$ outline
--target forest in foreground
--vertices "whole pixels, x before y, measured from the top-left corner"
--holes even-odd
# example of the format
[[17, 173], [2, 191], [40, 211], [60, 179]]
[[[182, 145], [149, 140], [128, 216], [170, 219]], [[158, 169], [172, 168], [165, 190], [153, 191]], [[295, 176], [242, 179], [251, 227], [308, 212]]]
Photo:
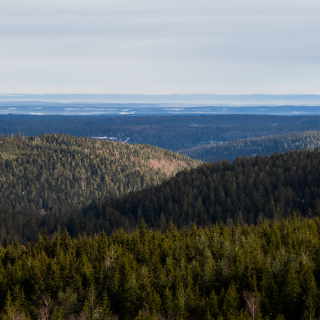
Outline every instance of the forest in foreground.
[[241, 225], [228, 226], [220, 224], [204, 228], [192, 227], [179, 230], [172, 226], [167, 232], [151, 231], [142, 225], [132, 233], [117, 231], [111, 237], [104, 234], [72, 238], [65, 233], [56, 234], [51, 237], [42, 236], [35, 243], [4, 245], [0, 247], [0, 307], [2, 320], [16, 319], [23, 320], [39, 319], [64, 320], [141, 319], [146, 320], [177, 319], [283, 320], [318, 319], [320, 315], [320, 218], [311, 218], [292, 217], [281, 221], [264, 221], [255, 226]]

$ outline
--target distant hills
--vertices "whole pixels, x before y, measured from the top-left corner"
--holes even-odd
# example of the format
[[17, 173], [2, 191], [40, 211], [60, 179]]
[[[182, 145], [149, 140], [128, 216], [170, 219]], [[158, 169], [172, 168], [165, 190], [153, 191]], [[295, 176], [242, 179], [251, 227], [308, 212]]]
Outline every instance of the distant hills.
[[250, 138], [320, 130], [320, 116], [291, 116], [241, 115], [196, 115], [131, 116], [127, 115], [117, 116], [103, 116], [99, 115], [83, 116], [71, 116], [0, 115], [0, 135], [6, 135], [17, 134], [29, 136], [35, 136], [43, 134], [67, 134], [75, 136], [96, 137], [111, 137], [119, 141], [127, 141], [133, 144], [148, 144], [175, 151], [182, 150], [217, 142], [233, 141]]
[[64, 211], [71, 208], [79, 208], [86, 205], [91, 201], [107, 197], [118, 197], [125, 194], [158, 184], [173, 176], [181, 170], [197, 166], [200, 162], [189, 159], [185, 156], [173, 153], [159, 148], [146, 145], [131, 145], [124, 143], [81, 138], [64, 135], [45, 135], [36, 137], [24, 137], [20, 136], [4, 137], [0, 138], [0, 192], [1, 198], [0, 202], [1, 208], [6, 208], [12, 210], [31, 210], [45, 214], [54, 211]]
[[180, 150], [180, 152], [196, 159], [200, 159], [204, 161], [211, 162], [223, 160], [233, 160], [238, 157], [264, 155], [270, 155], [273, 153], [285, 152], [295, 150], [320, 148], [320, 131], [305, 131], [307, 132], [285, 134], [281, 135], [275, 135], [234, 140], [235, 141], [215, 142], [213, 143], [200, 145], [192, 148]]

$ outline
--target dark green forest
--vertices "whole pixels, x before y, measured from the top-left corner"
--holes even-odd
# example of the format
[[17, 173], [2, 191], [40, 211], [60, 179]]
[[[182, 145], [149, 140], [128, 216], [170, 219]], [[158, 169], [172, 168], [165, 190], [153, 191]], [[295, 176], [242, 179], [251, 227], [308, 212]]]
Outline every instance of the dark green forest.
[[172, 223], [180, 227], [193, 224], [205, 226], [216, 222], [233, 223], [245, 223], [254, 224], [264, 219], [276, 219], [288, 216], [294, 212], [300, 215], [307, 216], [319, 215], [320, 211], [320, 150], [312, 151], [298, 151], [264, 157], [240, 158], [231, 163], [226, 161], [213, 164], [205, 164], [188, 172], [182, 171], [168, 181], [158, 186], [149, 188], [120, 198], [103, 203], [97, 211], [102, 214], [111, 208], [118, 212], [132, 224], [142, 220], [151, 227], [162, 227]]
[[281, 153], [295, 150], [314, 149], [320, 147], [320, 131], [307, 131], [299, 133], [293, 133], [281, 135], [275, 135], [242, 139], [230, 141], [216, 142], [201, 145], [188, 149], [178, 151], [195, 159], [198, 159], [209, 162], [213, 162], [225, 160], [233, 160], [239, 157], [270, 155], [274, 153]]
[[124, 194], [158, 184], [173, 176], [180, 170], [194, 167], [200, 163], [184, 156], [155, 147], [144, 145], [132, 145], [125, 143], [98, 140], [62, 135], [45, 135], [36, 137], [13, 136], [0, 138], [0, 208], [16, 211], [23, 210], [34, 211], [43, 215], [55, 211], [61, 212], [74, 208], [81, 208], [94, 200], [106, 197], [117, 197]]
[[23, 319], [81, 320], [88, 319], [142, 319], [146, 320], [175, 319], [237, 319], [245, 320], [254, 319], [283, 320], [318, 319], [320, 315], [320, 218], [307, 219], [293, 217], [289, 219], [275, 222], [262, 222], [256, 226], [241, 225], [233, 226], [218, 225], [204, 228], [193, 227], [181, 230], [171, 227], [167, 232], [151, 231], [141, 225], [136, 232], [128, 233], [119, 231], [110, 236], [103, 234], [73, 239], [64, 233], [49, 237], [42, 237], [34, 243], [24, 244], [13, 244], [0, 247], [0, 307], [2, 320]]
[[320, 149], [305, 150], [255, 157], [201, 164], [186, 157], [149, 146], [79, 138], [63, 135], [46, 135], [38, 137], [13, 136], [0, 138], [0, 183], [1, 187], [0, 224], [0, 319], [7, 320], [139, 320], [214, 320], [314, 320], [320, 318]]
[[230, 224], [239, 223], [256, 224], [265, 219], [280, 219], [295, 214], [307, 217], [319, 216], [320, 212], [320, 149], [312, 151], [298, 151], [264, 157], [240, 158], [231, 163], [226, 161], [212, 164], [204, 164], [196, 168], [180, 172], [175, 176], [159, 185], [134, 192], [118, 197], [93, 200], [90, 204], [80, 209], [63, 210], [63, 204], [58, 204], [59, 210], [54, 210], [49, 214], [42, 214], [42, 211], [21, 209], [13, 210], [9, 208], [2, 207], [0, 211], [1, 222], [0, 229], [0, 241], [5, 243], [12, 240], [23, 241], [34, 240], [39, 232], [47, 234], [51, 234], [60, 230], [66, 230], [72, 236], [102, 232], [110, 233], [120, 228], [130, 232], [142, 223], [154, 229], [166, 230], [171, 224], [180, 227], [189, 226], [193, 224], [204, 226], [217, 223], [225, 223]]

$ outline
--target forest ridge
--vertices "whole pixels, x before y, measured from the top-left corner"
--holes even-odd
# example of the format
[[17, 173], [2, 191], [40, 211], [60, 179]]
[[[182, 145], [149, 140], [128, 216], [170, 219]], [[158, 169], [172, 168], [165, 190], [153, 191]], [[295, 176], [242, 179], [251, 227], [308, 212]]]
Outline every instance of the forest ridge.
[[0, 138], [0, 183], [1, 207], [11, 209], [15, 211], [25, 209], [45, 214], [50, 212], [82, 207], [94, 200], [109, 197], [116, 197], [134, 191], [140, 190], [149, 186], [158, 184], [173, 176], [179, 171], [197, 166], [200, 162], [166, 150], [146, 145], [132, 145], [125, 143], [107, 141], [53, 134], [31, 137], [26, 137], [18, 135]]
[[[2, 165], [19, 169], [3, 170], [10, 178], [1, 180], [8, 185], [3, 188], [3, 203], [0, 210], [1, 222], [0, 242], [16, 240], [23, 241], [36, 239], [39, 233], [51, 234], [60, 230], [65, 230], [72, 236], [102, 232], [111, 233], [120, 228], [130, 231], [142, 223], [154, 229], [166, 230], [171, 224], [181, 227], [193, 225], [205, 226], [217, 223], [242, 223], [255, 224], [266, 219], [279, 219], [296, 214], [309, 217], [318, 215], [320, 211], [320, 190], [318, 181], [320, 177], [320, 149], [296, 151], [264, 157], [240, 158], [233, 162], [226, 161], [210, 164], [201, 164], [179, 155], [148, 146], [141, 146], [56, 135], [26, 138], [15, 137], [22, 145], [2, 143], [3, 156]], [[88, 192], [84, 199], [81, 186], [82, 172], [86, 170], [87, 178], [96, 177], [97, 181], [91, 181], [93, 188], [105, 182], [95, 172], [99, 172], [85, 150], [85, 146], [94, 148], [91, 155], [97, 163], [101, 160], [99, 150], [114, 150], [115, 158], [101, 158], [105, 169], [102, 173], [108, 172], [117, 187], [113, 193], [103, 192], [93, 193], [94, 197]], [[181, 165], [177, 174], [173, 170], [171, 179], [159, 170], [158, 166], [164, 158], [164, 154], [172, 163]], [[36, 180], [32, 188], [37, 188], [30, 200], [20, 194], [29, 190], [30, 186], [25, 185], [25, 189], [18, 192], [14, 189], [20, 178], [22, 182]], [[143, 177], [135, 167], [128, 166], [135, 151], [138, 157], [146, 160], [148, 165], [139, 167], [145, 169]], [[23, 158], [18, 154], [24, 150], [26, 141], [35, 145], [35, 154]], [[33, 204], [43, 198], [52, 205], [49, 207], [37, 207]], [[40, 179], [34, 176], [34, 162], [42, 170]], [[57, 163], [60, 176], [55, 176]], [[64, 160], [59, 162], [54, 160], [53, 156]], [[49, 139], [52, 143], [43, 143]], [[60, 173], [66, 171], [66, 177]], [[16, 149], [9, 150], [13, 145]], [[38, 185], [38, 180], [44, 184]], [[48, 191], [43, 196], [42, 191]], [[84, 149], [79, 150], [79, 145]], [[65, 147], [69, 143], [71, 147]]]

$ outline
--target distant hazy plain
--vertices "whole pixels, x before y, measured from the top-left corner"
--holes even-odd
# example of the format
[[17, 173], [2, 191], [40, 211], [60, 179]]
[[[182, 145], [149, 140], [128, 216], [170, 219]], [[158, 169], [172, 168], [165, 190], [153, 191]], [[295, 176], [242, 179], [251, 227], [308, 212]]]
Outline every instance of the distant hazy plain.
[[55, 94], [48, 95], [44, 94], [27, 95], [23, 94], [19, 95], [4, 95], [0, 96], [0, 114], [58, 115], [140, 115], [201, 114], [255, 114], [286, 115], [320, 115], [320, 95], [95, 95], [65, 94], [61, 95]]

